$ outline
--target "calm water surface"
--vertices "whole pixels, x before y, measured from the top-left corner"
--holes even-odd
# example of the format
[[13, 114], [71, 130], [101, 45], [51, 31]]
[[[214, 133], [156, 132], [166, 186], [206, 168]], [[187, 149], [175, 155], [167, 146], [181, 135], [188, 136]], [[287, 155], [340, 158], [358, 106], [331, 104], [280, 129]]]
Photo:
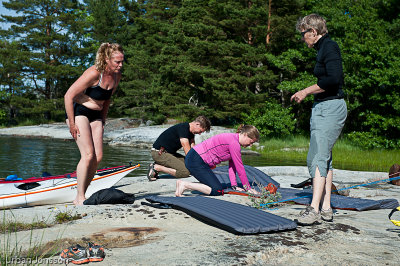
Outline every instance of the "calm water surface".
[[[12, 174], [17, 174], [17, 176], [22, 178], [37, 177], [41, 176], [43, 172], [47, 172], [56, 175], [67, 173], [75, 171], [78, 162], [80, 158], [80, 154], [75, 142], [52, 139], [10, 137], [0, 136], [0, 179]], [[152, 161], [149, 149], [129, 147], [117, 147], [104, 145], [104, 157], [99, 169], [107, 167], [125, 165], [131, 162], [134, 164], [141, 164], [140, 168], [132, 172], [129, 176], [137, 176], [146, 174], [148, 164]], [[276, 160], [272, 161], [265, 157], [248, 155], [243, 157], [244, 164], [255, 166], [303, 165], [306, 162], [292, 162]]]
[[[54, 175], [62, 174], [75, 171], [78, 162], [80, 158], [80, 153], [74, 141], [68, 141], [49, 139], [28, 138], [10, 137], [4, 137], [0, 136], [0, 177], [5, 177], [12, 174], [16, 174], [22, 178], [37, 177], [42, 175], [42, 172], [48, 172]], [[129, 164], [129, 162], [136, 164], [140, 163], [142, 165], [139, 169], [132, 172], [129, 176], [144, 175], [151, 158], [149, 150], [129, 147], [115, 147], [104, 145], [104, 158], [99, 168], [124, 165]]]

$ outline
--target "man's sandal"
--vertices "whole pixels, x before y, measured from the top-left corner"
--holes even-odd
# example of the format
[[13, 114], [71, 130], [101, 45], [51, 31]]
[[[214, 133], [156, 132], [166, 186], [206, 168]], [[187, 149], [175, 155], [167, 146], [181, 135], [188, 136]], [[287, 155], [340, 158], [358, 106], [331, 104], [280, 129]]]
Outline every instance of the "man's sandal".
[[153, 163], [149, 164], [149, 165], [147, 173], [147, 177], [149, 181], [156, 181], [158, 177], [158, 173], [154, 168], [154, 163]]

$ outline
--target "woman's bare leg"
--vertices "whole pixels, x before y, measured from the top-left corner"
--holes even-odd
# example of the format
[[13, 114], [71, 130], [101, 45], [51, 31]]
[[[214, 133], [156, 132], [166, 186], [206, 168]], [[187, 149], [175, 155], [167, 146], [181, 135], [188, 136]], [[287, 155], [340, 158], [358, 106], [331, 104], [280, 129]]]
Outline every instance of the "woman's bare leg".
[[92, 137], [93, 147], [94, 145], [95, 161], [88, 169], [87, 178], [87, 182], [85, 182], [84, 193], [86, 193], [87, 189], [91, 182], [98, 168], [98, 166], [101, 161], [103, 157], [103, 133], [104, 129], [101, 121], [97, 120], [90, 123]]
[[325, 186], [325, 192], [322, 198], [322, 209], [327, 210], [329, 210], [331, 207], [331, 200], [333, 176], [333, 170], [329, 170], [327, 176]]
[[311, 205], [317, 213], [319, 212], [319, 208], [323, 193], [325, 192], [326, 180], [327, 182], [326, 177], [322, 177], [320, 174], [318, 167], [316, 169], [315, 176], [313, 179], [313, 195]]
[[76, 173], [77, 171], [77, 195], [73, 203], [76, 205], [83, 205], [83, 201], [86, 200], [85, 193], [90, 183], [97, 168], [97, 162], [93, 140], [92, 134], [91, 127], [88, 120], [86, 116], [75, 116], [75, 123], [79, 129], [80, 133], [77, 138], [76, 142], [81, 154], [81, 158], [77, 166]]
[[99, 165], [102, 160], [103, 156], [103, 138], [104, 128], [103, 124], [101, 120], [97, 120], [90, 123], [92, 134], [93, 141], [95, 149], [95, 151], [97, 162], [97, 166]]
[[187, 190], [193, 190], [198, 191], [204, 193], [202, 194], [210, 195], [211, 191], [212, 191], [211, 187], [201, 183], [194, 183], [181, 180], [177, 180], [176, 185], [176, 190], [175, 194], [177, 197], [181, 197], [184, 191]]

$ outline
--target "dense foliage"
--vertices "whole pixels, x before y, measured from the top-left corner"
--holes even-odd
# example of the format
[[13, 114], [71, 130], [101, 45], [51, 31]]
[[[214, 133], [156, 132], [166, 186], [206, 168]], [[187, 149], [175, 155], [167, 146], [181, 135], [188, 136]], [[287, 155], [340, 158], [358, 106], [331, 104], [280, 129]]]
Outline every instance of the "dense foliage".
[[186, 120], [202, 114], [211, 118], [214, 124], [235, 124], [243, 122], [257, 124], [264, 136], [278, 136], [308, 132], [312, 96], [299, 106], [288, 101], [294, 92], [316, 82], [312, 74], [316, 52], [303, 44], [294, 28], [297, 18], [315, 12], [327, 18], [330, 36], [340, 45], [345, 73], [345, 89], [349, 115], [344, 131], [347, 137], [361, 146], [392, 148], [400, 145], [400, 90], [400, 52], [398, 48], [400, 43], [400, 8], [397, 0], [340, 0], [336, 1], [314, 0], [132, 0], [53, 0], [10, 0], [2, 3], [7, 8], [17, 12], [16, 16], [2, 15], [2, 22], [9, 22], [12, 26], [0, 29], [0, 122], [4, 125], [30, 119], [38, 120], [63, 120], [63, 95], [75, 79], [92, 63], [98, 46], [103, 42], [118, 42], [124, 46], [126, 59], [122, 81], [110, 109], [110, 116], [126, 116], [161, 122], [170, 117]]

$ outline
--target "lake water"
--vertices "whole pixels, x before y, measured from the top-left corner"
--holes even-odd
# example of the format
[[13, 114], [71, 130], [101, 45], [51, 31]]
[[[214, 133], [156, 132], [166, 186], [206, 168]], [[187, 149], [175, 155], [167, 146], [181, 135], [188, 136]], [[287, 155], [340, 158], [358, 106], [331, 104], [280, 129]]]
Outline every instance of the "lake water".
[[[12, 137], [6, 137], [0, 136], [0, 177], [5, 177], [12, 174], [16, 174], [22, 178], [37, 177], [42, 175], [42, 172], [47, 172], [56, 175], [71, 172], [75, 170], [80, 158], [80, 154], [75, 142], [52, 139], [26, 138]], [[104, 158], [99, 168], [124, 165], [129, 164], [129, 162], [136, 164], [140, 163], [143, 166], [133, 172], [128, 176], [144, 175], [151, 158], [149, 150], [129, 147], [116, 147], [104, 145]]]
[[[27, 138], [0, 136], [0, 178], [4, 178], [10, 175], [14, 174], [22, 178], [37, 177], [41, 176], [43, 172], [47, 172], [56, 175], [72, 172], [76, 169], [76, 166], [80, 158], [80, 154], [75, 142], [55, 139]], [[104, 145], [104, 157], [99, 169], [107, 167], [117, 166], [129, 164], [129, 162], [142, 165], [139, 169], [132, 172], [129, 176], [145, 175], [147, 171], [147, 166], [152, 160], [149, 149], [131, 147], [113, 146]], [[299, 165], [304, 165], [305, 162], [289, 162], [276, 160], [272, 161], [259, 156], [247, 155], [243, 157], [244, 164], [255, 166]]]

